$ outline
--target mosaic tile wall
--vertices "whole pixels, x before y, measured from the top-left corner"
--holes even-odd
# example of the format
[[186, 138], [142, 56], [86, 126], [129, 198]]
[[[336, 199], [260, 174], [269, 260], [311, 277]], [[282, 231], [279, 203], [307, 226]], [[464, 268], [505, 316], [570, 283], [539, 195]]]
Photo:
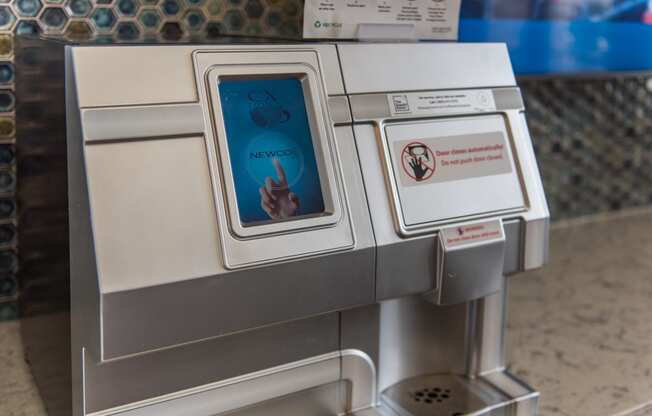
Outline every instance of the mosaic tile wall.
[[[15, 69], [13, 65], [14, 45], [13, 36], [17, 34], [36, 34], [61, 35], [74, 41], [125, 42], [152, 42], [188, 40], [209, 41], [225, 35], [264, 36], [292, 39], [300, 38], [303, 0], [9, 0], [0, 0], [0, 321], [17, 317], [18, 286], [15, 276], [18, 265], [18, 254], [15, 190], [21, 179], [16, 174], [14, 109], [17, 99], [13, 92]], [[553, 218], [559, 219], [652, 204], [652, 80], [644, 77], [596, 80], [564, 79], [537, 81], [531, 80], [523, 81], [522, 85], [529, 111], [529, 120]], [[47, 169], [47, 161], [40, 167], [33, 167], [31, 158], [29, 169]], [[28, 201], [21, 201], [21, 212], [25, 212]]]
[[652, 73], [648, 76], [637, 76], [608, 79], [560, 79], [521, 81], [520, 85], [523, 91], [528, 112], [528, 119], [553, 221], [617, 210], [652, 205]]

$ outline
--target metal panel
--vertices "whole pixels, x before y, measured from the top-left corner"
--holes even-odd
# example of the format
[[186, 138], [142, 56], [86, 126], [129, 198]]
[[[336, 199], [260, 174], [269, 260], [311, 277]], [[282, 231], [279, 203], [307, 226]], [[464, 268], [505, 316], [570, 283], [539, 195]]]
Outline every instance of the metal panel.
[[351, 111], [349, 106], [349, 102], [347, 96], [333, 96], [328, 98], [328, 103], [330, 114], [332, 120], [335, 125], [342, 124], [346, 124], [352, 121], [351, 115]]
[[203, 136], [204, 132], [202, 109], [198, 104], [179, 104], [172, 105], [125, 107], [113, 107], [82, 110], [82, 123], [84, 127], [84, 138], [86, 142], [134, 139], [149, 139], [159, 137], [192, 136]]
[[[389, 123], [385, 126], [386, 142], [382, 140], [383, 148], [383, 155], [394, 198], [395, 216], [398, 220], [402, 233], [408, 233], [410, 229], [428, 228], [431, 223], [447, 221], [457, 222], [464, 217], [471, 217], [497, 215], [503, 212], [523, 209], [525, 204], [520, 178], [511, 149], [512, 137], [510, 139], [503, 115], [488, 115], [482, 116], [448, 118], [424, 121]], [[459, 146], [470, 147], [474, 137], [483, 137], [484, 133], [494, 135], [499, 138], [491, 138], [490, 142], [504, 146], [505, 158], [503, 163], [507, 169], [499, 174], [472, 173], [472, 169], [483, 170], [482, 165], [454, 168], [448, 168], [460, 172], [458, 177], [431, 183], [420, 183], [413, 181], [411, 185], [404, 184], [400, 179], [402, 154], [397, 147], [397, 143], [412, 141], [428, 143], [435, 143], [446, 140], [453, 142], [465, 143]], [[445, 167], [438, 165], [432, 177], [436, 178]], [[444, 159], [432, 154], [433, 162], [438, 159]], [[471, 158], [473, 154], [461, 156]]]
[[522, 220], [511, 220], [509, 221], [504, 221], [503, 223], [506, 241], [505, 250], [504, 268], [503, 273], [508, 274], [515, 273], [522, 270], [522, 233]]
[[494, 89], [493, 92], [494, 100], [496, 104], [496, 109], [500, 111], [515, 109], [520, 110], [524, 109], [524, 105], [522, 97], [519, 88], [505, 88], [503, 89]]
[[[191, 63], [191, 55], [194, 50], [228, 50], [239, 49], [251, 50], [262, 49], [261, 45], [233, 45], [211, 46], [192, 45], [138, 46], [102, 46], [75, 47], [75, 64], [80, 93], [79, 98], [81, 107], [91, 107], [196, 102], [198, 98], [194, 75], [194, 69]], [[335, 46], [323, 44], [307, 47], [300, 45], [266, 45], [264, 49], [289, 50], [301, 49], [317, 51], [322, 58], [322, 64], [325, 68], [327, 93], [337, 95], [344, 93]], [[117, 79], [121, 82], [111, 82]]]
[[[408, 112], [404, 114], [397, 113], [392, 116], [389, 105], [387, 93], [375, 93], [373, 94], [366, 94], [354, 95], [350, 97], [353, 116], [356, 121], [362, 121], [391, 118], [414, 118], [413, 112]], [[493, 95], [497, 111], [512, 110], [522, 110], [524, 105], [518, 88], [496, 88], [491, 90]], [[433, 117], [445, 115], [449, 116], [459, 114], [469, 114], [471, 107], [461, 107], [460, 109], [446, 108], [444, 110], [437, 108], [430, 110], [419, 110], [419, 116], [423, 117], [431, 114]], [[423, 91], [423, 94], [433, 94], [433, 91]], [[439, 91], [440, 95], [449, 91]], [[453, 93], [460, 91], [451, 91]]]
[[227, 413], [230, 416], [286, 416], [290, 415], [321, 416], [331, 416], [342, 414], [346, 411], [346, 405], [347, 393], [350, 383], [343, 381], [339, 381], [303, 391], [283, 397], [265, 401], [251, 407]]
[[380, 360], [379, 371], [379, 392], [402, 380], [425, 374], [444, 373], [464, 374], [467, 354], [465, 346], [468, 312], [466, 304], [450, 306], [437, 306], [425, 301], [420, 295], [381, 302]]
[[453, 43], [375, 44], [352, 44], [338, 44], [344, 81], [347, 93], [356, 94], [379, 92], [428, 90], [462, 88], [495, 87], [512, 86], [516, 85], [506, 47], [502, 44], [457, 44]]
[[129, 47], [113, 46], [75, 47], [73, 54], [80, 107], [89, 107], [175, 103], [188, 102], [197, 102], [197, 97], [194, 76], [190, 55], [196, 46], [133, 46]]
[[339, 350], [339, 315], [334, 313], [312, 318], [295, 321], [178, 347], [99, 364], [92, 356], [87, 360], [86, 373], [86, 405], [89, 413], [141, 401], [254, 372]]
[[[187, 391], [177, 392], [167, 397], [159, 398], [153, 403], [139, 403], [129, 406], [125, 409], [119, 409], [93, 414], [88, 416], [174, 416], [183, 414], [185, 416], [213, 416], [219, 414], [240, 414], [237, 409], [273, 400], [279, 397], [320, 386], [337, 384], [340, 377], [340, 358], [338, 352], [312, 358], [300, 362], [287, 364], [258, 373], [201, 387]], [[339, 396], [339, 388], [330, 392], [331, 406], [338, 410], [344, 408], [340, 402], [345, 398]]]
[[156, 140], [86, 145], [85, 153], [96, 250], [101, 289], [105, 293], [162, 284], [213, 275], [220, 269], [219, 242], [205, 147], [202, 136], [185, 139]]
[[292, 263], [283, 263], [204, 278], [122, 292], [113, 292], [103, 296], [103, 326], [104, 360], [194, 341], [335, 310], [373, 303], [373, 248], [334, 255], [322, 256], [305, 260], [299, 265]]

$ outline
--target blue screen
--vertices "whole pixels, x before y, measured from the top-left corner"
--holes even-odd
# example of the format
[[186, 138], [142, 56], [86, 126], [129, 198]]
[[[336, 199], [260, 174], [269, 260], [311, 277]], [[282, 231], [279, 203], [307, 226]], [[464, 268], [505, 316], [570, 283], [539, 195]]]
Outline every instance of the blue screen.
[[507, 42], [515, 72], [522, 75], [535, 75], [553, 73], [573, 73], [652, 70], [652, 0], [463, 0], [460, 27], [460, 40], [466, 42]]
[[243, 225], [252, 225], [256, 223], [289, 220], [323, 213], [325, 209], [320, 180], [301, 81], [295, 78], [281, 79], [223, 79], [219, 81], [219, 91], [240, 219]]

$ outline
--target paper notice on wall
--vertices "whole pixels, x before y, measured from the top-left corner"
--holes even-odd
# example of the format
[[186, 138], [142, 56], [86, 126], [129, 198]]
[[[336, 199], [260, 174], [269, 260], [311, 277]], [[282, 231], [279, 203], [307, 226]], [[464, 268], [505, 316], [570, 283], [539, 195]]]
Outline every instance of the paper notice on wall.
[[461, 0], [306, 0], [304, 8], [304, 38], [337, 39], [411, 39], [456, 40], [458, 36], [459, 15]]

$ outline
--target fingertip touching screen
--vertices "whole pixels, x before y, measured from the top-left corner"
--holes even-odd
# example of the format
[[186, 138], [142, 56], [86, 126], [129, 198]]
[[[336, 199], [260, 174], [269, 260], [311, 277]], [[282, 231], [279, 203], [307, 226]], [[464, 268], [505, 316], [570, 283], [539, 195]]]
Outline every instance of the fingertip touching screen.
[[279, 76], [271, 78], [246, 78], [220, 77], [217, 87], [219, 94], [240, 221], [244, 227], [324, 215], [326, 210], [304, 89], [300, 78], [289, 76]]

